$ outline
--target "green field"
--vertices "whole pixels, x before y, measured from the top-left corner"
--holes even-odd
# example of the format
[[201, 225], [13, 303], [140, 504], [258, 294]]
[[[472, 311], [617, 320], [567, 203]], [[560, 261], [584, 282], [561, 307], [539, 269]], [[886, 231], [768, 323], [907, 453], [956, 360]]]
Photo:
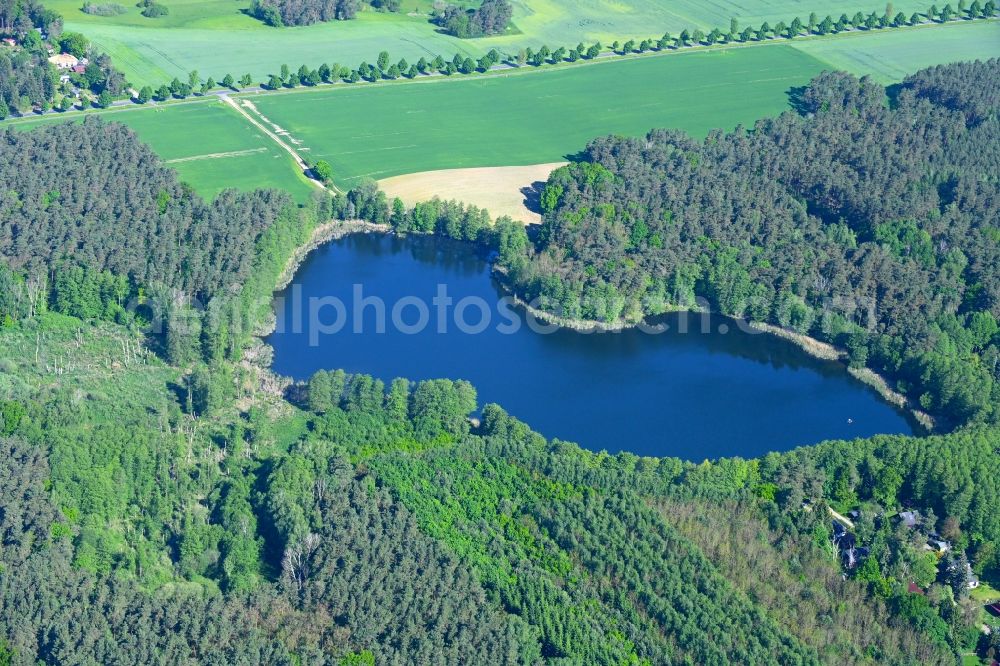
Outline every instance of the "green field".
[[868, 74], [883, 84], [899, 81], [907, 75], [928, 66], [959, 61], [1000, 57], [1000, 21], [981, 22], [977, 21], [928, 26], [898, 31], [887, 31], [870, 36], [864, 33], [847, 34], [830, 39], [801, 40], [794, 42], [795, 47], [827, 63], [834, 69], [840, 69], [860, 74]]
[[655, 127], [672, 127], [703, 136], [711, 128], [731, 128], [786, 109], [788, 88], [802, 85], [824, 69], [847, 68], [858, 74], [870, 74], [883, 81], [900, 80], [904, 74], [930, 64], [1000, 55], [1000, 23], [965, 23], [890, 33], [856, 33], [821, 39], [779, 42], [698, 52], [684, 52], [498, 76], [305, 91], [254, 96], [254, 102], [266, 117], [289, 132], [309, 150], [309, 159], [325, 159], [333, 164], [339, 183], [349, 186], [364, 176], [376, 179], [428, 170], [480, 166], [512, 166], [557, 161], [582, 148], [593, 137], [611, 133], [639, 135]]
[[[853, 33], [833, 37], [602, 61], [547, 70], [524, 70], [482, 77], [429, 80], [252, 95], [253, 102], [269, 120], [290, 132], [306, 160], [326, 159], [333, 165], [338, 183], [349, 187], [365, 176], [376, 179], [436, 169], [537, 164], [562, 160], [595, 137], [611, 133], [640, 135], [654, 127], [674, 127], [700, 136], [715, 127], [729, 128], [786, 110], [789, 88], [802, 85], [824, 69], [845, 69], [889, 82], [927, 65], [1000, 55], [1000, 22], [965, 22], [893, 32]], [[209, 199], [225, 188], [276, 187], [290, 192], [301, 202], [312, 189], [285, 151], [229, 107], [213, 99], [154, 107], [133, 107], [102, 112], [102, 117], [129, 125], [186, 181]], [[63, 120], [61, 115], [15, 122], [19, 128]]]
[[[327, 159], [334, 167], [338, 184], [349, 186], [366, 176], [376, 179], [436, 169], [524, 165], [562, 160], [597, 136], [613, 133], [640, 135], [655, 127], [674, 127], [702, 136], [713, 127], [731, 128], [786, 109], [788, 88], [804, 84], [823, 69], [845, 69], [889, 82], [930, 64], [1000, 56], [1000, 22], [965, 22], [893, 32], [851, 33], [834, 37], [771, 42], [738, 47], [605, 60], [554, 69], [530, 69], [480, 77], [330, 87], [249, 96], [267, 118], [289, 132], [307, 160]], [[101, 113], [105, 119], [125, 122], [206, 198], [225, 188], [277, 187], [304, 201], [311, 188], [287, 153], [233, 110], [218, 101], [208, 99], [156, 107], [133, 107]], [[60, 115], [15, 122], [20, 128], [61, 120]]]
[[545, 72], [460, 80], [444, 80], [254, 96], [253, 102], [263, 114], [309, 148], [309, 158], [329, 160], [341, 184], [349, 185], [361, 177], [381, 178], [432, 169], [530, 164], [557, 161], [583, 148], [591, 138], [611, 133], [639, 135], [655, 127], [676, 127], [701, 135], [716, 127], [729, 128], [786, 109], [788, 88], [802, 84], [824, 68], [821, 62], [790, 47], [779, 45], [766, 48], [728, 50], [605, 62]]
[[[289, 155], [233, 110], [219, 101], [213, 100], [155, 107], [138, 107], [101, 112], [102, 119], [126, 124], [157, 152], [167, 165], [177, 170], [181, 180], [189, 183], [205, 198], [212, 198], [220, 191], [227, 188], [246, 190], [264, 187], [272, 187], [286, 190], [301, 202], [307, 198], [312, 189]], [[63, 117], [54, 115], [12, 123], [14, 127], [25, 129], [63, 121]]]
[[[728, 28], [731, 17], [746, 23], [789, 21], [797, 14], [805, 21], [811, 11], [831, 14], [883, 11], [886, 4], [877, 0], [839, 0], [833, 3], [820, 3], [815, 0], [717, 0], [709, 4], [693, 0], [514, 0], [516, 34], [475, 40], [461, 40], [436, 32], [423, 15], [392, 14], [364, 11], [357, 20], [279, 29], [268, 27], [242, 12], [250, 3], [242, 0], [164, 0], [171, 14], [158, 19], [146, 19], [132, 3], [124, 3], [129, 11], [121, 16], [103, 17], [82, 13], [80, 0], [56, 0], [46, 3], [64, 14], [67, 30], [83, 32], [100, 48], [109, 53], [134, 84], [159, 84], [193, 70], [218, 79], [228, 72], [237, 77], [248, 72], [259, 80], [278, 70], [281, 64], [317, 66], [323, 62], [357, 65], [361, 60], [373, 61], [379, 52], [386, 49], [395, 57], [414, 59], [424, 55], [482, 54], [495, 47], [505, 50], [547, 44], [552, 47], [601, 40], [608, 43], [616, 39], [661, 35], [664, 31], [678, 32], [685, 28]], [[893, 3], [896, 11], [925, 11], [926, 0], [901, 0]], [[429, 0], [404, 0], [404, 12], [426, 12]]]

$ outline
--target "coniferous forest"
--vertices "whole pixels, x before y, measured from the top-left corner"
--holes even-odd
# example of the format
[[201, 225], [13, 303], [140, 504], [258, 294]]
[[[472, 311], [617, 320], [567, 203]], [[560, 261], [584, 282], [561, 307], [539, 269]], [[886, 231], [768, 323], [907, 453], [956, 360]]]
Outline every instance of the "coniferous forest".
[[918, 73], [891, 90], [844, 73], [825, 73], [794, 94], [798, 110], [729, 133], [715, 132], [699, 142], [678, 131], [655, 130], [642, 139], [611, 137], [593, 140], [578, 161], [552, 174], [540, 199], [546, 219], [534, 242], [505, 262], [511, 284], [527, 300], [539, 299], [542, 308], [563, 317], [613, 322], [695, 305], [699, 297], [724, 314], [779, 325], [847, 348], [852, 364], [882, 371], [919, 406], [953, 424], [998, 421], [1000, 396], [1000, 270], [1000, 196], [1000, 120], [997, 116], [999, 61], [938, 66]]
[[[536, 234], [470, 207], [435, 200], [409, 209], [368, 185], [298, 206], [284, 193], [225, 191], [209, 204], [193, 192], [124, 126], [96, 120], [3, 134], [0, 146], [0, 568], [0, 663], [418, 664], [954, 664], [959, 654], [998, 656], [1000, 632], [982, 633], [982, 607], [969, 595], [969, 579], [1000, 580], [1000, 433], [997, 429], [1000, 282], [998, 61], [928, 69], [889, 89], [843, 74], [824, 74], [794, 95], [798, 110], [701, 141], [664, 129], [640, 139], [598, 138], [570, 165], [554, 173], [541, 195], [545, 221]], [[842, 345], [855, 365], [875, 368], [940, 421], [937, 434], [829, 442], [750, 460], [689, 461], [589, 452], [572, 443], [546, 439], [496, 405], [479, 405], [475, 387], [461, 380], [391, 381], [332, 369], [298, 383], [272, 375], [259, 335], [272, 315], [269, 298], [294, 251], [330, 218], [390, 223], [399, 233], [437, 233], [491, 246], [508, 286], [562, 317], [612, 322], [705, 302], [727, 314], [773, 323]], [[861, 564], [849, 566], [831, 515], [858, 507], [851, 533], [867, 549]], [[930, 535], [949, 541], [948, 553], [927, 548]]]

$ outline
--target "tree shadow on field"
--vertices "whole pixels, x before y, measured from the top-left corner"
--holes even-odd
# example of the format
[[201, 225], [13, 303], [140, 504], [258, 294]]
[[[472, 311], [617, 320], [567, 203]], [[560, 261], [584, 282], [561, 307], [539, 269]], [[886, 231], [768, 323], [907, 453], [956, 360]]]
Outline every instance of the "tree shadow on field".
[[535, 181], [529, 185], [521, 188], [520, 192], [524, 197], [523, 204], [528, 211], [541, 215], [542, 214], [541, 203], [541, 196], [546, 184], [545, 181]]
[[799, 114], [803, 116], [810, 114], [812, 110], [805, 100], [805, 94], [808, 88], [807, 84], [802, 86], [796, 86], [789, 88], [786, 92], [790, 106]]
[[904, 83], [899, 82], [888, 85], [885, 88], [890, 108], [894, 109], [898, 107], [899, 96], [906, 87]]

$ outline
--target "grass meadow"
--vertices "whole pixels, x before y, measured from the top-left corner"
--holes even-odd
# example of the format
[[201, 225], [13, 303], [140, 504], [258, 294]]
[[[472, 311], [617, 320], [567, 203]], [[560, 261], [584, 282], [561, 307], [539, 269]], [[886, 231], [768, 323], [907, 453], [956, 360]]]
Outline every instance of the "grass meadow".
[[[169, 166], [177, 171], [180, 179], [192, 185], [203, 197], [210, 199], [223, 189], [234, 188], [245, 190], [268, 187], [286, 190], [300, 201], [306, 200], [312, 189], [289, 155], [257, 129], [248, 123], [235, 111], [215, 99], [156, 107], [132, 107], [101, 112], [101, 118], [106, 121], [121, 122], [132, 128]], [[14, 127], [24, 129], [65, 121], [63, 117], [55, 115], [12, 123]]]
[[[438, 33], [424, 15], [431, 3], [427, 0], [403, 0], [403, 11], [397, 15], [364, 10], [356, 20], [287, 28], [271, 28], [244, 13], [250, 2], [227, 0], [162, 0], [171, 12], [165, 17], [148, 20], [132, 2], [124, 3], [127, 13], [106, 18], [82, 13], [80, 0], [50, 0], [47, 4], [64, 14], [66, 30], [82, 32], [111, 56], [134, 84], [158, 84], [194, 70], [217, 79], [230, 72], [237, 78], [247, 72], [259, 80], [278, 70], [281, 64], [318, 66], [322, 62], [356, 65], [363, 60], [372, 62], [380, 51], [387, 50], [396, 58], [414, 59], [427, 55], [482, 54], [492, 48], [513, 50], [527, 46], [571, 46], [575, 43], [658, 36], [669, 30], [675, 34], [686, 28], [728, 28], [731, 17], [745, 23], [789, 21], [797, 15], [805, 21], [811, 11], [824, 14], [884, 11], [886, 4], [875, 0], [839, 0], [822, 4], [812, 0], [719, 0], [711, 3], [689, 0], [513, 0], [515, 30], [509, 35], [465, 41]], [[925, 11], [926, 0], [899, 0], [893, 3], [894, 11]]]

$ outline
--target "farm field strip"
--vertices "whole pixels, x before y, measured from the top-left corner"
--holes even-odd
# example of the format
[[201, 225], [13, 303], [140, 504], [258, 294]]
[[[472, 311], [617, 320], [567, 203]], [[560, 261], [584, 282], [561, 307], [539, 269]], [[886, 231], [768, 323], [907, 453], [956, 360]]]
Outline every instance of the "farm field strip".
[[505, 215], [529, 224], [541, 223], [541, 216], [537, 210], [537, 200], [529, 207], [529, 194], [524, 190], [547, 180], [551, 172], [565, 163], [558, 162], [520, 167], [492, 167], [430, 171], [393, 177], [378, 181], [380, 187], [389, 198], [398, 197], [408, 206], [437, 197], [443, 199], [454, 199], [488, 210], [494, 218]]
[[724, 50], [694, 53], [682, 58], [663, 57], [605, 62], [599, 65], [564, 68], [529, 76], [501, 75], [461, 80], [323, 90], [254, 96], [254, 104], [269, 120], [303, 141], [313, 159], [330, 161], [339, 184], [349, 186], [365, 175], [376, 179], [429, 170], [470, 167], [528, 165], [563, 160], [568, 153], [578, 151], [592, 138], [610, 133], [639, 135], [655, 127], [674, 127], [701, 135], [716, 127], [729, 128], [787, 108], [787, 89], [802, 84], [824, 68], [821, 62], [785, 45], [764, 49]]
[[[250, 125], [234, 111], [214, 98], [185, 103], [142, 107], [126, 107], [87, 115], [99, 115], [104, 121], [125, 123], [166, 162], [177, 171], [180, 179], [192, 185], [199, 194], [210, 199], [226, 188], [249, 190], [264, 187], [276, 187], [287, 191], [299, 201], [306, 200], [312, 188], [290, 157], [260, 131]], [[8, 124], [18, 129], [28, 129], [42, 125], [84, 119], [82, 115], [66, 116], [53, 115], [40, 118], [21, 120]]]
[[908, 74], [929, 66], [951, 62], [1000, 57], [1000, 21], [977, 21], [922, 26], [910, 29], [878, 33], [870, 38], [864, 33], [848, 33], [833, 39], [795, 40], [794, 47], [828, 64], [831, 68], [869, 75], [883, 84], [899, 81]]
[[[885, 81], [899, 80], [906, 73], [934, 63], [1000, 56], [1000, 22], [964, 22], [892, 32], [854, 33], [810, 40], [778, 41], [704, 50], [687, 50], [625, 58], [605, 58], [571, 66], [506, 70], [469, 78], [429, 77], [411, 82], [327, 86], [276, 93], [233, 95], [233, 101], [250, 102], [265, 127], [256, 128], [211, 97], [146, 107], [119, 107], [94, 114], [129, 125], [203, 195], [210, 197], [225, 188], [279, 187], [303, 201], [313, 188], [286, 150], [312, 162], [323, 158], [332, 163], [338, 185], [349, 187], [363, 178], [377, 179], [443, 169], [532, 165], [563, 160], [593, 138], [613, 132], [640, 135], [655, 127], [676, 127], [700, 136], [714, 127], [727, 128], [787, 109], [787, 89], [803, 84], [823, 69], [844, 68]], [[13, 121], [14, 126], [27, 127], [81, 116], [52, 116]]]
[[[658, 36], [667, 30], [675, 34], [686, 28], [727, 29], [731, 18], [737, 18], [741, 24], [787, 21], [799, 15], [804, 22], [812, 11], [832, 14], [883, 11], [884, 3], [861, 0], [840, 0], [823, 6], [802, 0], [719, 0], [709, 4], [688, 0], [617, 0], [513, 0], [515, 34], [465, 41], [438, 32], [424, 17], [363, 11], [356, 20], [280, 29], [270, 28], [242, 12], [249, 3], [234, 3], [230, 0], [166, 0], [171, 14], [159, 19], [146, 19], [131, 3], [123, 15], [106, 17], [84, 14], [76, 0], [53, 0], [49, 4], [65, 16], [65, 30], [81, 32], [112, 57], [133, 83], [157, 85], [193, 70], [219, 78], [228, 72], [237, 77], [248, 72], [258, 80], [275, 71], [280, 64], [317, 66], [323, 62], [355, 65], [363, 60], [371, 61], [384, 49], [395, 58], [461, 54], [479, 56], [494, 48], [509, 50], [546, 44], [553, 48], [577, 43]], [[894, 3], [894, 11], [926, 11], [925, 0], [901, 0]], [[420, 4], [424, 12], [430, 3]]]

